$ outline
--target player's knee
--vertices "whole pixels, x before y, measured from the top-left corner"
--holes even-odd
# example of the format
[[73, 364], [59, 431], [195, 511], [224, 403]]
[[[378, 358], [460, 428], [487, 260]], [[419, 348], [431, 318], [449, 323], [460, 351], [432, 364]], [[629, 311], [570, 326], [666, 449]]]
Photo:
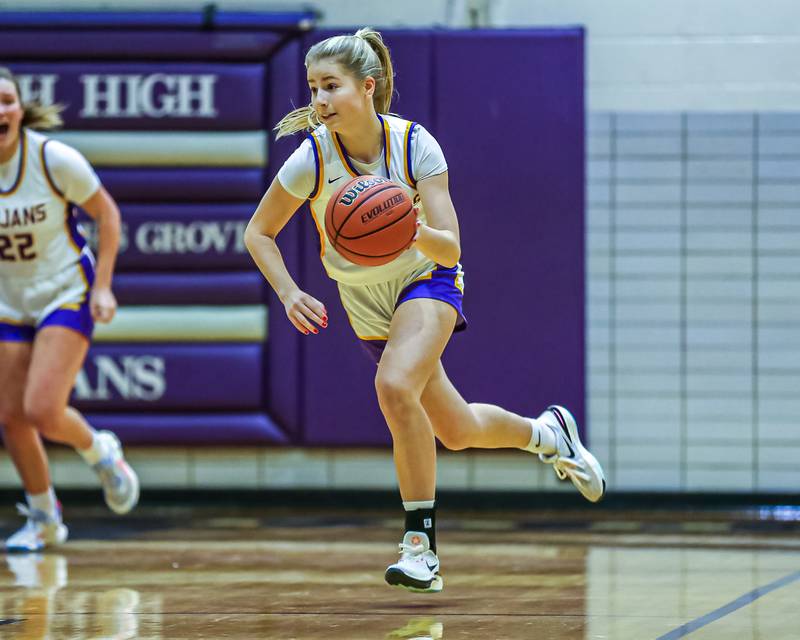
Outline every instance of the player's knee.
[[6, 432], [17, 427], [17, 425], [24, 423], [25, 419], [24, 413], [21, 406], [17, 405], [14, 403], [6, 403], [0, 402], [0, 423]]
[[59, 405], [48, 398], [39, 398], [37, 399], [26, 399], [24, 406], [24, 415], [26, 422], [34, 424], [41, 434], [46, 436], [56, 433], [58, 429], [64, 409]]
[[383, 372], [379, 371], [375, 379], [375, 386], [380, 407], [384, 413], [388, 412], [395, 415], [404, 413], [414, 403], [419, 401], [414, 389], [401, 376], [388, 372]]
[[436, 432], [436, 436], [443, 446], [450, 450], [457, 451], [466, 449], [471, 446], [468, 439], [468, 435], [465, 431], [455, 428], [450, 428], [446, 430], [440, 430]]

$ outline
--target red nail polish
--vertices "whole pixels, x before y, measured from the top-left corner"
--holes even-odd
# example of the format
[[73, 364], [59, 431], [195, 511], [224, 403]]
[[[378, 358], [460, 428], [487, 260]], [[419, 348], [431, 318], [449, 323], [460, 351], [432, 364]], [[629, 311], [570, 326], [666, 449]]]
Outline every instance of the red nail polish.
[[316, 329], [314, 329], [313, 332], [314, 334], [318, 334], [318, 330]]

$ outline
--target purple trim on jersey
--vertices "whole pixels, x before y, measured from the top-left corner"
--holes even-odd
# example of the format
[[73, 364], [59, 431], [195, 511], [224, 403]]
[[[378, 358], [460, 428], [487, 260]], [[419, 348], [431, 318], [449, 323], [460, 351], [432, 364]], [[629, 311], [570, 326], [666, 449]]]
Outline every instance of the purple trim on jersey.
[[339, 146], [341, 148], [342, 154], [341, 154], [349, 170], [353, 175], [358, 176], [363, 175], [351, 164], [348, 153], [346, 148], [338, 135], [338, 133], [334, 132], [334, 135]]
[[[384, 164], [386, 171], [387, 177], [391, 177], [389, 170], [389, 164], [390, 160], [388, 151], [390, 150], [389, 142], [387, 138], [390, 135], [383, 119], [379, 114], [376, 114], [381, 124], [383, 136], [383, 146]], [[351, 173], [358, 177], [364, 174], [360, 173], [351, 162], [346, 148], [338, 134], [334, 131], [334, 135], [338, 144], [341, 149], [343, 158]]]
[[390, 147], [388, 143], [388, 137], [389, 135], [388, 128], [380, 114], [376, 114], [381, 124], [382, 130], [384, 134], [384, 165], [386, 170], [386, 174], [390, 179], [391, 175], [389, 168], [390, 158]]
[[79, 260], [79, 265], [86, 280], [88, 286], [85, 297], [88, 300], [95, 278], [95, 271], [93, 259], [89, 255], [83, 254]]
[[87, 243], [86, 239], [81, 232], [78, 226], [78, 219], [74, 207], [68, 206], [66, 211], [67, 221], [67, 225], [70, 235], [72, 241], [79, 251], [83, 250]]
[[41, 161], [45, 177], [51, 188], [56, 194], [62, 198], [65, 198], [65, 195], [56, 184], [48, 167], [47, 163], [45, 150], [46, 146], [52, 140], [48, 139], [43, 142], [41, 149]]
[[412, 158], [412, 139], [413, 131], [417, 124], [416, 122], [412, 122], [409, 128], [406, 149], [406, 165], [407, 173], [413, 187], [416, 187], [417, 181], [413, 173]]
[[18, 168], [16, 177], [11, 187], [7, 190], [0, 189], [0, 195], [5, 196], [12, 195], [19, 187], [23, 176], [27, 159], [28, 146], [27, 143], [27, 136], [24, 128], [21, 128], [20, 143], [20, 152]]
[[[463, 292], [454, 284], [461, 265], [448, 269], [438, 266], [431, 273], [431, 278], [412, 282], [400, 293], [395, 309], [408, 300], [417, 299], [433, 299], [442, 301], [454, 307], [458, 315], [454, 332], [459, 332], [467, 329], [467, 321], [462, 311]], [[388, 341], [385, 340], [360, 340], [362, 346], [373, 361], [378, 364]]]
[[314, 199], [318, 194], [322, 187], [320, 182], [321, 160], [318, 154], [316, 141], [311, 133], [307, 133], [306, 135], [310, 142], [314, 158], [315, 166], [315, 175], [314, 188], [307, 198], [310, 200]]
[[35, 335], [35, 328], [27, 325], [19, 325], [0, 322], [0, 342], [32, 342]]

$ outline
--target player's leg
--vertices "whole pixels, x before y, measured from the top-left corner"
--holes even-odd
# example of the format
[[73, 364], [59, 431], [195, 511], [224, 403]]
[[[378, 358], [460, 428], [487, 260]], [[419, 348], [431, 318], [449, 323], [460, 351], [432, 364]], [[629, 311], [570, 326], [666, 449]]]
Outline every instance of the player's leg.
[[438, 300], [414, 299], [402, 303], [395, 312], [389, 330], [389, 337], [379, 364], [375, 382], [380, 406], [392, 434], [395, 465], [401, 494], [406, 512], [406, 530], [401, 547], [401, 559], [386, 570], [386, 581], [392, 584], [425, 591], [440, 591], [443, 583], [438, 575], [439, 563], [436, 555], [435, 512], [436, 449], [432, 426], [421, 402], [421, 395], [449, 339], [456, 321], [456, 313], [452, 306]]
[[109, 507], [117, 513], [127, 513], [138, 503], [139, 485], [137, 476], [124, 459], [119, 441], [113, 433], [106, 431], [95, 431], [78, 411], [68, 406], [69, 395], [86, 355], [89, 343], [85, 335], [68, 327], [51, 324], [39, 330], [35, 338], [24, 399], [24, 409], [27, 419], [34, 424], [45, 438], [68, 445], [76, 449], [97, 474], [103, 487], [105, 499]]
[[[25, 525], [5, 541], [6, 549], [12, 551], [37, 551], [48, 545], [60, 544], [66, 540], [67, 530], [61, 521], [60, 507], [51, 484], [47, 456], [37, 429], [24, 415], [23, 404], [24, 391], [31, 354], [31, 341], [16, 339], [12, 340], [0, 340], [0, 423], [3, 427], [4, 444], [20, 476], [25, 492], [27, 505], [18, 505], [21, 514], [27, 516]], [[28, 339], [33, 338], [33, 329], [30, 328]]]
[[435, 433], [445, 447], [456, 450], [467, 448], [518, 448], [538, 454], [543, 461], [553, 464], [560, 479], [570, 478], [584, 497], [593, 502], [601, 498], [605, 490], [604, 474], [597, 460], [582, 446], [574, 419], [567, 409], [553, 405], [537, 418], [526, 418], [494, 405], [479, 403], [467, 403], [450, 381], [440, 361], [427, 383], [422, 396], [422, 403], [431, 422]]

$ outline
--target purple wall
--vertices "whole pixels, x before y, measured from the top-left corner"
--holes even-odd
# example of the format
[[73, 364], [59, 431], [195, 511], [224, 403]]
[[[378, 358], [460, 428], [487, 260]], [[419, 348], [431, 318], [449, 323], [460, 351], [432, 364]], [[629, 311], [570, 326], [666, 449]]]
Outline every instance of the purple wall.
[[[568, 406], [582, 425], [584, 414], [584, 295], [583, 206], [584, 160], [583, 31], [571, 30], [443, 32], [426, 33], [383, 32], [394, 56], [399, 100], [392, 107], [402, 115], [420, 122], [438, 138], [448, 160], [452, 195], [460, 219], [466, 288], [464, 308], [470, 324], [468, 332], [454, 336], [443, 358], [448, 374], [467, 400], [495, 403], [527, 415], [538, 415], [550, 402]], [[305, 365], [299, 389], [305, 409], [304, 442], [319, 445], [384, 444], [391, 439], [378, 409], [373, 388], [374, 367], [363, 355], [343, 313], [336, 289], [321, 268], [311, 229], [306, 229], [303, 287], [325, 303], [330, 315], [330, 327], [318, 336], [304, 337]], [[304, 48], [330, 34], [323, 32], [308, 36]]]
[[[424, 125], [441, 143], [450, 167], [451, 192], [459, 215], [466, 280], [465, 310], [471, 328], [453, 339], [443, 359], [450, 376], [467, 399], [500, 404], [523, 414], [537, 414], [550, 402], [568, 405], [581, 423], [584, 417], [583, 34], [581, 28], [507, 31], [384, 31], [395, 60], [397, 96], [392, 110]], [[199, 420], [209, 434], [215, 423], [189, 414], [194, 409], [227, 412], [235, 442], [283, 442], [316, 445], [384, 445], [390, 436], [378, 409], [373, 387], [374, 365], [362, 354], [341, 307], [335, 285], [325, 275], [319, 261], [316, 231], [305, 206], [281, 232], [279, 242], [289, 271], [304, 289], [327, 304], [331, 325], [319, 336], [301, 336], [289, 323], [277, 298], [269, 290], [269, 337], [267, 345], [101, 345], [93, 348], [79, 385], [84, 408], [123, 416], [114, 423], [131, 435], [138, 427], [128, 412], [149, 408], [152, 419], [165, 427], [164, 443], [207, 441], [193, 436]], [[224, 30], [187, 25], [135, 22], [109, 36], [109, 26], [67, 15], [63, 32], [27, 21], [14, 26], [0, 19], [0, 55], [15, 69], [36, 76], [29, 82], [71, 104], [66, 116], [69, 129], [230, 130], [270, 129], [289, 109], [309, 102], [302, 57], [310, 44], [334, 32], [303, 33], [278, 25], [226, 23]], [[280, 166], [302, 139], [298, 136], [269, 143], [269, 168], [97, 168], [103, 182], [120, 203], [128, 225], [129, 247], [120, 259], [119, 299], [135, 304], [191, 304], [215, 299], [214, 291], [224, 287], [215, 303], [259, 302], [266, 289], [240, 246], [241, 227]], [[86, 86], [81, 74], [141, 75], [142, 81], [121, 80], [118, 111], [86, 117]], [[181, 102], [179, 75], [197, 78], [213, 72], [215, 119], [201, 113], [197, 97], [191, 113], [172, 108]], [[138, 230], [154, 224], [161, 231], [207, 231], [215, 242], [166, 245], [154, 253], [153, 238]], [[157, 398], [141, 397], [154, 383], [161, 393]], [[151, 442], [159, 431], [150, 429], [142, 441]], [[153, 79], [162, 72], [172, 79]], [[220, 362], [228, 369], [219, 377]]]

